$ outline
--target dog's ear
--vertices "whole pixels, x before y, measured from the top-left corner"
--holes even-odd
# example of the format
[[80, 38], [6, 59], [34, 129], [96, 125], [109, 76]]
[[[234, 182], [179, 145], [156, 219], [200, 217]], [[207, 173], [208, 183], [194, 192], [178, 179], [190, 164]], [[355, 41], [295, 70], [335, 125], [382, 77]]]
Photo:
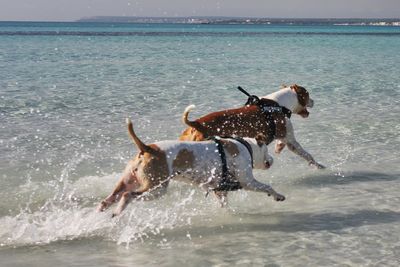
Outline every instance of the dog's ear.
[[264, 134], [260, 133], [258, 133], [255, 137], [255, 139], [257, 143], [257, 145], [261, 147], [262, 145], [266, 144], [267, 140], [266, 136]]
[[297, 95], [299, 104], [304, 107], [306, 107], [308, 103], [309, 99], [309, 94], [307, 90], [303, 87], [296, 84], [295, 84], [291, 86], [291, 88]]

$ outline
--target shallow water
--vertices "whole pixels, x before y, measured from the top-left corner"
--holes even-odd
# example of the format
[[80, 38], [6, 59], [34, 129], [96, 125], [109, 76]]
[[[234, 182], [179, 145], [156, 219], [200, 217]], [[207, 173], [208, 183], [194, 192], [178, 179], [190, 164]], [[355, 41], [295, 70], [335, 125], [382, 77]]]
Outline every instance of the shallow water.
[[[400, 232], [399, 138], [400, 54], [400, 27], [283, 26], [141, 25], [57, 24], [0, 24], [0, 32], [18, 32], [0, 36], [0, 114], [0, 199], [0, 244], [1, 266], [103, 266], [152, 265], [169, 266], [179, 264], [198, 266], [210, 265], [225, 266], [233, 264], [283, 266], [398, 266], [400, 262], [400, 239], [396, 233]], [[230, 192], [228, 209], [221, 209], [212, 197], [206, 198], [200, 189], [174, 182], [161, 200], [131, 203], [120, 218], [110, 219], [110, 212], [96, 214], [95, 207], [112, 189], [128, 160], [137, 152], [126, 134], [125, 117], [130, 116], [139, 136], [147, 142], [176, 138], [184, 128], [179, 118], [187, 104], [197, 104], [191, 115], [197, 117], [213, 111], [242, 105], [246, 99], [236, 88], [239, 84], [253, 94], [264, 95], [276, 91], [282, 83], [296, 83], [307, 88], [315, 102], [309, 118], [292, 117], [297, 139], [318, 161], [327, 166], [326, 170], [316, 171], [286, 149], [279, 155], [274, 155], [274, 165], [269, 171], [254, 171], [258, 180], [269, 183], [288, 198], [281, 204], [262, 194], [245, 192]], [[117, 36], [35, 34], [19, 36], [18, 31], [73, 31], [87, 32], [167, 32], [172, 34]], [[206, 33], [193, 35], [184, 32]]]

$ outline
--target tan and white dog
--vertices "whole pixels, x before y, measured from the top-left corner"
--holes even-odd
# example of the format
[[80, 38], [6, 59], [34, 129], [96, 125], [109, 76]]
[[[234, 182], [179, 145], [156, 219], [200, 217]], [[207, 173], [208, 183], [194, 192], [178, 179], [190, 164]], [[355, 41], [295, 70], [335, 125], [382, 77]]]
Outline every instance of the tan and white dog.
[[[187, 118], [189, 110], [184, 114], [184, 121], [189, 127], [181, 135], [179, 140], [192, 141], [200, 141], [205, 139], [209, 136], [221, 135], [224, 136], [231, 136], [235, 135], [243, 137], [253, 137], [260, 132], [266, 134], [269, 142], [276, 140], [275, 152], [280, 153], [286, 145], [290, 150], [304, 159], [312, 166], [318, 168], [325, 168], [324, 166], [315, 161], [313, 157], [296, 141], [292, 124], [289, 118], [282, 113], [273, 113], [272, 118], [276, 125], [274, 131], [265, 118], [265, 114], [255, 105], [238, 108], [219, 111], [211, 113], [193, 121], [189, 121]], [[309, 113], [307, 109], [313, 107], [314, 102], [310, 97], [308, 91], [303, 87], [296, 85], [282, 88], [278, 91], [263, 97], [260, 99], [270, 99], [290, 110], [292, 113], [297, 114], [304, 118], [308, 117]]]
[[[168, 183], [172, 179], [200, 186], [208, 192], [214, 191], [222, 206], [226, 203], [227, 191], [217, 191], [222, 179], [221, 157], [214, 141], [195, 142], [191, 141], [163, 141], [148, 145], [144, 144], [135, 134], [131, 121], [127, 119], [129, 134], [140, 151], [133, 159], [129, 161], [120, 179], [112, 193], [102, 201], [97, 210], [102, 212], [115, 202], [119, 202], [112, 216], [119, 215], [131, 199], [144, 199], [157, 197], [165, 193]], [[263, 192], [273, 196], [276, 201], [282, 201], [286, 198], [277, 192], [270, 186], [257, 181], [253, 176], [252, 167], [259, 169], [268, 169], [272, 163], [272, 158], [268, 153], [268, 149], [263, 136], [255, 138], [244, 138], [251, 148], [247, 149], [246, 145], [233, 139], [220, 139], [226, 156], [227, 168], [229, 172], [229, 179], [233, 182], [240, 184], [240, 188], [257, 192]]]

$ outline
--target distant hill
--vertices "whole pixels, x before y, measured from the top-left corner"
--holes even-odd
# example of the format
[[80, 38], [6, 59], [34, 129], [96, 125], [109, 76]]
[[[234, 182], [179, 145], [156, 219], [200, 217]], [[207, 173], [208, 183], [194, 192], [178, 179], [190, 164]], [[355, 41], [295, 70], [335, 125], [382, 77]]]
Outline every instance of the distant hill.
[[97, 16], [93, 17], [87, 17], [77, 20], [77, 22], [96, 22], [119, 23], [173, 23], [196, 24], [269, 24], [292, 25], [365, 25], [388, 26], [400, 26], [400, 19], [338, 19], [334, 18], [318, 19], [290, 18], [261, 18], [239, 17], [140, 17], [118, 16]]
[[97, 16], [93, 17], [87, 17], [79, 19], [78, 22], [102, 22], [125, 23], [196, 23], [194, 24], [201, 23], [209, 23], [213, 22], [230, 20], [235, 18], [219, 17], [140, 17], [118, 16]]

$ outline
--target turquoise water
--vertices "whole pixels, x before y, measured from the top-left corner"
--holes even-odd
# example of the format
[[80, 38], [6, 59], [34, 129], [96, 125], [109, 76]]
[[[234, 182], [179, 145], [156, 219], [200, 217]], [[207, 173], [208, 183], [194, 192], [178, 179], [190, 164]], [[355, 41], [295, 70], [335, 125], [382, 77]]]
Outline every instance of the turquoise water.
[[[399, 186], [400, 110], [399, 104], [400, 90], [400, 27], [343, 26], [120, 24], [94, 23], [0, 23], [0, 200], [0, 253], [4, 266], [97, 265], [101, 266], [156, 265], [170, 266], [177, 263], [202, 266], [240, 264], [291, 266], [396, 266], [400, 263], [400, 238], [395, 234], [400, 231]], [[255, 171], [257, 179], [269, 183], [288, 198], [284, 203], [278, 203], [257, 193], [231, 192], [229, 209], [221, 209], [212, 197], [205, 198], [201, 190], [174, 182], [163, 199], [150, 202], [131, 203], [121, 218], [110, 220], [110, 214], [99, 214], [94, 211], [96, 206], [112, 189], [128, 160], [137, 151], [126, 135], [125, 118], [130, 116], [138, 134], [147, 142], [177, 138], [184, 127], [179, 118], [187, 104], [197, 105], [191, 117], [198, 117], [212, 111], [240, 106], [247, 100], [236, 88], [239, 84], [253, 94], [265, 95], [275, 91], [283, 84], [297, 83], [307, 88], [316, 103], [308, 119], [296, 117], [292, 119], [298, 141], [318, 161], [327, 166], [327, 170], [317, 171], [309, 168], [305, 162], [286, 150], [280, 155], [274, 155], [275, 163], [269, 171]]]

